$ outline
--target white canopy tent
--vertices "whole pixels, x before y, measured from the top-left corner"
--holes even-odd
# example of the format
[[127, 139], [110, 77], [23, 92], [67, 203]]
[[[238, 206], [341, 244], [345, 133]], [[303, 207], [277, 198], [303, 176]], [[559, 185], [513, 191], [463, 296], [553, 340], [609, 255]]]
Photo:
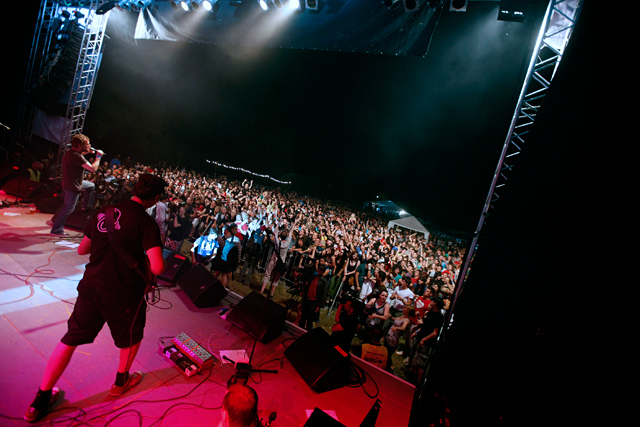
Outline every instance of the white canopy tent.
[[428, 241], [430, 234], [428, 230], [418, 221], [416, 217], [412, 216], [407, 217], [400, 218], [393, 220], [389, 221], [388, 228], [394, 228], [398, 227], [407, 229], [422, 233]]

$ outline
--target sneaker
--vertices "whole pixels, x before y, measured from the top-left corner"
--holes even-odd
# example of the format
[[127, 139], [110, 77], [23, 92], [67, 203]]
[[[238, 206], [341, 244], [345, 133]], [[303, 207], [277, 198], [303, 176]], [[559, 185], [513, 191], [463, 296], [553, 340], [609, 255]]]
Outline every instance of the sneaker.
[[41, 409], [37, 409], [31, 406], [24, 415], [24, 419], [29, 422], [34, 422], [41, 418], [48, 409], [59, 399], [61, 395], [60, 391], [58, 387], [53, 387], [52, 392], [49, 403], [42, 408]]
[[142, 381], [143, 375], [142, 371], [137, 371], [139, 372], [130, 373], [128, 377], [127, 381], [124, 386], [118, 386], [114, 383], [111, 387], [110, 394], [112, 396], [119, 396], [137, 385]]
[[50, 235], [50, 236], [61, 237], [69, 237], [70, 235], [69, 233], [63, 232], [59, 233], [55, 233], [51, 232]]

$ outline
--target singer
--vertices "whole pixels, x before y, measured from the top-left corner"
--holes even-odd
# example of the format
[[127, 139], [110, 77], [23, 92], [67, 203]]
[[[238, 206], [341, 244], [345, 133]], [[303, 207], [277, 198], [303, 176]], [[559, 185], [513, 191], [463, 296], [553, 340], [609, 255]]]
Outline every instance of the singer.
[[[91, 182], [84, 180], [84, 171], [87, 170], [94, 173], [98, 170], [103, 152], [92, 148], [88, 137], [82, 134], [77, 134], [72, 137], [71, 142], [71, 149], [66, 152], [62, 162], [62, 185], [64, 196], [64, 203], [61, 207], [53, 216], [51, 220], [53, 222], [52, 229], [50, 234], [56, 236], [67, 236], [68, 234], [64, 232], [64, 226], [69, 216], [74, 210], [78, 201], [80, 193], [83, 192], [82, 210], [87, 210], [93, 208], [93, 202], [95, 185]], [[84, 154], [97, 153], [94, 162], [90, 163], [84, 156]]]

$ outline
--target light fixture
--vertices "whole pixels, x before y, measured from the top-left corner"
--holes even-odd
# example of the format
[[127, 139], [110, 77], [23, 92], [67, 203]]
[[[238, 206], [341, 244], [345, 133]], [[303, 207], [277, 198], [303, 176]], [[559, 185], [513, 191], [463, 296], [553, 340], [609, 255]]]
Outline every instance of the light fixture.
[[451, 0], [450, 4], [449, 11], [458, 12], [466, 12], [468, 3], [468, 0]]
[[267, 11], [269, 7], [268, 6], [267, 2], [264, 0], [258, 0], [258, 2], [260, 6], [263, 11]]
[[418, 10], [420, 6], [421, 2], [421, 0], [403, 0], [403, 4], [404, 6], [405, 12], [414, 12]]
[[319, 0], [305, 0], [305, 7], [307, 10], [318, 11], [319, 7]]
[[498, 20], [516, 22], [522, 23], [524, 21], [526, 12], [528, 7], [528, 1], [522, 0], [501, 0], [499, 9]]
[[184, 0], [182, 0], [180, 3], [180, 5], [184, 11], [189, 11], [189, 7], [186, 1]]
[[387, 10], [396, 10], [400, 5], [400, 1], [398, 0], [383, 0], [384, 5], [389, 9]]
[[202, 3], [203, 8], [207, 11], [212, 11], [212, 3], [208, 0], [204, 0]]
[[108, 1], [104, 3], [96, 10], [96, 15], [100, 15], [104, 14], [113, 8], [117, 5], [117, 1]]

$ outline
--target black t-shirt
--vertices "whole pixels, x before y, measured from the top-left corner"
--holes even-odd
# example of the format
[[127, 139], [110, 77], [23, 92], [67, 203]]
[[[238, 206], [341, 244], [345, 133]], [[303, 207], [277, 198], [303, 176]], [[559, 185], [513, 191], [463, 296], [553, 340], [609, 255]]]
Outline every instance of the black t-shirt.
[[357, 330], [358, 324], [358, 314], [354, 312], [350, 315], [343, 310], [340, 315], [339, 322], [343, 329], [342, 331], [332, 332], [332, 338], [337, 345], [347, 352], [350, 351], [351, 342]]
[[84, 171], [83, 164], [87, 163], [87, 161], [82, 154], [74, 150], [68, 150], [63, 158], [62, 167], [62, 189], [69, 191], [78, 192], [82, 191], [82, 183], [84, 176]]
[[169, 236], [172, 240], [179, 241], [183, 240], [184, 238], [188, 237], [190, 231], [190, 227], [191, 223], [187, 217], [180, 217], [178, 214], [178, 222], [180, 225], [179, 227], [175, 227], [174, 223], [174, 219], [172, 217], [169, 223], [169, 228], [170, 232]]
[[[418, 332], [416, 336], [418, 342], [435, 331], [433, 330], [438, 330], [438, 333], [442, 325], [444, 320], [443, 316], [440, 311], [428, 311], [423, 319], [423, 323]], [[436, 343], [437, 337], [425, 342], [425, 346], [428, 347], [433, 345]]]
[[[90, 285], [108, 294], [142, 294], [146, 285], [144, 280], [136, 270], [130, 268], [125, 261], [112, 245], [108, 237], [103, 207], [98, 214], [94, 216], [84, 230], [85, 235], [91, 240], [91, 253], [81, 285]], [[146, 269], [148, 264], [145, 252], [154, 247], [162, 247], [159, 229], [154, 219], [147, 214], [143, 206], [133, 200], [127, 200], [114, 205], [115, 238], [123, 249], [129, 253], [138, 263], [142, 272]]]

